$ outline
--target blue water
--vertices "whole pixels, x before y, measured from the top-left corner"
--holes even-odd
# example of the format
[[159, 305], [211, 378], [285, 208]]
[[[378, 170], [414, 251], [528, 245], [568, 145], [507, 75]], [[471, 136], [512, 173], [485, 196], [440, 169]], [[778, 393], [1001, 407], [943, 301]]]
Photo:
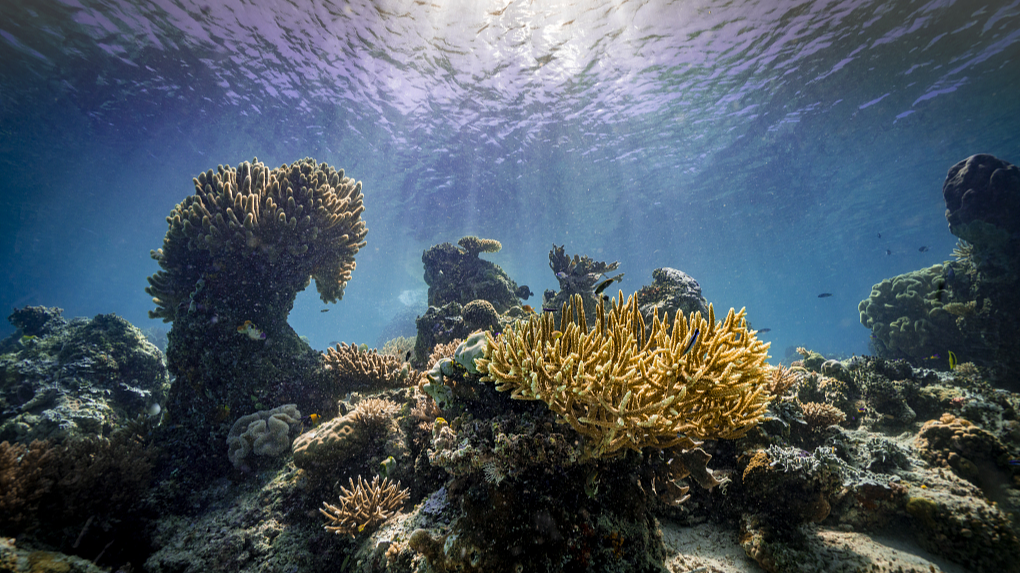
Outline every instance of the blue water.
[[0, 1], [0, 308], [38, 304], [63, 307], [67, 316], [116, 312], [142, 327], [167, 326], [147, 318], [146, 277], [158, 269], [148, 252], [161, 246], [169, 210], [194, 190], [190, 178], [214, 166], [258, 158], [272, 166], [310, 156], [342, 168], [364, 184], [368, 237], [343, 300], [325, 314], [313, 288], [300, 294], [289, 323], [318, 349], [338, 340], [376, 344], [392, 333], [413, 331], [413, 316], [425, 308], [421, 253], [431, 245], [473, 233], [502, 241], [503, 252], [487, 256], [536, 293], [557, 286], [546, 257], [553, 243], [600, 260], [619, 260], [627, 294], [650, 282], [654, 267], [675, 266], [696, 278], [717, 308], [746, 306], [753, 328], [767, 328], [776, 360], [791, 346], [805, 345], [825, 353], [866, 353], [870, 333], [860, 324], [857, 305], [881, 279], [948, 260], [956, 241], [946, 224], [940, 186], [950, 165], [979, 151], [1020, 163], [1020, 1], [607, 1], [309, 2], [55, 0], [46, 2]]

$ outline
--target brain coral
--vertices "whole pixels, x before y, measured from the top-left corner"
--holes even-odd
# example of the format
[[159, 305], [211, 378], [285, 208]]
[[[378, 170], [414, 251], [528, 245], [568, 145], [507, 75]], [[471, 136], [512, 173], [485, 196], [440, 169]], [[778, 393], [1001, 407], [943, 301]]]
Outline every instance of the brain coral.
[[243, 162], [236, 168], [218, 166], [216, 173], [211, 169], [194, 179], [195, 193], [176, 206], [167, 219], [169, 226], [162, 248], [151, 253], [163, 269], [149, 278], [150, 286], [146, 290], [158, 307], [149, 316], [170, 322], [212, 277], [241, 285], [247, 277], [258, 276], [260, 288], [265, 292], [283, 289], [287, 294], [301, 291], [313, 277], [323, 302], [335, 302], [341, 298], [355, 265], [354, 256], [364, 244], [367, 229], [360, 217], [363, 210], [362, 185], [326, 164], [307, 159], [272, 169], [255, 159], [251, 163]]

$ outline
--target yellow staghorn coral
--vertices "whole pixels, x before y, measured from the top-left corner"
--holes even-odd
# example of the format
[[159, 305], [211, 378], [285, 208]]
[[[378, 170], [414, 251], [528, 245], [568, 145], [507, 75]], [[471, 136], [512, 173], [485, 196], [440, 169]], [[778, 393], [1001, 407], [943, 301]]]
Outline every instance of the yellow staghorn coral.
[[496, 338], [489, 334], [485, 356], [474, 361], [484, 380], [495, 381], [497, 390], [511, 392], [514, 399], [541, 400], [588, 440], [589, 453], [594, 457], [607, 457], [625, 449], [694, 447], [697, 439], [733, 439], [741, 436], [759, 422], [771, 397], [766, 386], [770, 373], [766, 362], [769, 344], [760, 341], [747, 329], [744, 310], [729, 312], [724, 322], [715, 323], [714, 308], [710, 305], [707, 321], [699, 312], [688, 318], [678, 311], [670, 327], [669, 317], [654, 316], [649, 335], [635, 296], [624, 301], [622, 291], [606, 313], [604, 301], [598, 302], [593, 328], [589, 330], [581, 297], [575, 296], [563, 307], [558, 330], [550, 312], [516, 324]]
[[350, 489], [341, 486], [340, 505], [334, 506], [324, 502], [319, 511], [330, 520], [331, 524], [324, 527], [327, 531], [354, 536], [368, 528], [384, 522], [397, 512], [409, 498], [409, 489], [400, 490], [400, 482], [393, 483], [384, 478], [381, 484], [377, 475], [370, 484], [358, 476], [358, 484], [354, 483], [353, 479], [349, 479]]
[[367, 229], [360, 215], [364, 211], [362, 185], [326, 164], [308, 158], [270, 170], [256, 158], [251, 162], [242, 162], [236, 169], [220, 165], [215, 172], [211, 169], [194, 179], [195, 193], [176, 206], [167, 218], [169, 226], [162, 248], [151, 253], [163, 269], [149, 279], [150, 285], [146, 290], [159, 307], [149, 315], [172, 322], [180, 305], [193, 298], [202, 287], [198, 280], [227, 274], [236, 269], [248, 275], [258, 274], [265, 288], [297, 292], [306, 286], [312, 277], [323, 302], [335, 302], [340, 299], [355, 267], [354, 255], [364, 246]]

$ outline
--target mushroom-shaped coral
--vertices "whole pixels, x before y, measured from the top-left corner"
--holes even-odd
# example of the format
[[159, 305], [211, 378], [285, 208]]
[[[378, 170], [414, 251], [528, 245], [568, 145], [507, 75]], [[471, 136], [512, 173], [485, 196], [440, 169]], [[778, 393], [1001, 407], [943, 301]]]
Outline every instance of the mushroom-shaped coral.
[[265, 295], [279, 291], [290, 300], [314, 278], [323, 302], [335, 302], [340, 299], [355, 267], [354, 256], [364, 244], [367, 229], [360, 217], [364, 209], [360, 184], [329, 165], [306, 159], [271, 170], [255, 158], [252, 163], [243, 162], [236, 169], [222, 166], [199, 175], [194, 181], [196, 192], [174, 208], [167, 220], [169, 227], [162, 248], [151, 253], [163, 270], [149, 278], [150, 286], [146, 289], [158, 307], [149, 315], [167, 322], [174, 320], [179, 312], [193, 310], [196, 292], [211, 282], [248, 292], [254, 288]]
[[495, 381], [497, 390], [511, 392], [514, 399], [541, 400], [587, 439], [592, 457], [609, 456], [625, 449], [695, 447], [694, 439], [730, 439], [740, 437], [759, 422], [771, 397], [766, 390], [768, 344], [760, 341], [747, 328], [743, 310], [729, 312], [724, 322], [716, 322], [711, 304], [706, 320], [699, 312], [688, 318], [678, 312], [670, 326], [669, 317], [654, 316], [650, 335], [646, 337], [644, 320], [633, 295], [624, 302], [622, 291], [607, 312], [603, 300], [598, 303], [590, 332], [581, 296], [575, 296], [563, 312], [558, 329], [549, 313], [516, 324], [497, 338], [489, 334], [485, 357], [474, 360], [483, 380]]

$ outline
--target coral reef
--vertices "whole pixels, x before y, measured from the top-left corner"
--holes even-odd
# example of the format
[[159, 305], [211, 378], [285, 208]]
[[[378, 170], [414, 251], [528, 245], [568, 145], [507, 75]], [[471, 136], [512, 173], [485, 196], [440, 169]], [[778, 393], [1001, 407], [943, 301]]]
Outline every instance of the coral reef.
[[[963, 267], [958, 263], [944, 263], [900, 275], [874, 285], [870, 297], [859, 304], [861, 323], [872, 331], [873, 344], [882, 356], [908, 359], [918, 365], [938, 354], [948, 361], [947, 347], [960, 355], [971, 357], [978, 353], [987, 355], [987, 347], [975, 335], [981, 318], [990, 312], [986, 302], [979, 307], [977, 299], [969, 299], [970, 286]], [[954, 277], [951, 288], [947, 286], [950, 276]]]
[[334, 347], [328, 348], [324, 355], [326, 368], [341, 387], [363, 390], [377, 390], [388, 388], [405, 386], [417, 380], [420, 375], [409, 364], [394, 356], [378, 353], [375, 349], [363, 350], [356, 346], [340, 342]]
[[1007, 449], [993, 434], [964, 419], [945, 412], [938, 420], [930, 420], [921, 427], [916, 439], [916, 445], [922, 458], [933, 466], [950, 468], [959, 476], [982, 488], [993, 499], [998, 497], [996, 490], [1000, 486], [1009, 482], [1011, 470], [1008, 462], [1011, 458]]
[[409, 500], [409, 490], [401, 490], [399, 482], [393, 483], [386, 479], [379, 481], [379, 476], [375, 476], [371, 483], [364, 481], [359, 475], [357, 484], [351, 479], [349, 488], [341, 488], [342, 493], [339, 498], [339, 505], [335, 506], [324, 502], [320, 512], [331, 522], [325, 526], [326, 530], [337, 534], [354, 536], [387, 520]]
[[760, 421], [770, 396], [765, 392], [767, 344], [759, 341], [747, 330], [743, 310], [737, 313], [731, 309], [724, 322], [716, 322], [711, 305], [707, 320], [698, 313], [688, 318], [677, 312], [671, 329], [669, 317], [654, 317], [649, 337], [645, 338], [645, 324], [633, 295], [624, 302], [622, 291], [607, 313], [600, 300], [593, 316], [594, 328], [589, 332], [582, 297], [576, 295], [561, 317], [558, 330], [551, 315], [537, 316], [506, 330], [499, 338], [489, 335], [485, 358], [476, 360], [477, 369], [501, 391], [510, 391], [514, 399], [541, 400], [589, 440], [590, 451], [596, 458], [626, 449], [665, 448], [683, 444], [693, 447], [695, 439], [736, 439]]
[[846, 418], [846, 414], [836, 407], [830, 404], [811, 402], [801, 403], [804, 420], [809, 427], [813, 429], [824, 428], [831, 425], [842, 423]]
[[498, 265], [478, 257], [479, 252], [497, 252], [501, 246], [497, 241], [472, 237], [464, 237], [459, 241], [460, 247], [445, 243], [434, 246], [424, 252], [422, 258], [425, 270], [424, 279], [428, 286], [428, 306], [441, 307], [453, 302], [465, 305], [477, 299], [488, 301], [500, 314], [518, 303], [519, 298], [524, 298], [531, 292], [525, 287], [519, 287]]
[[575, 254], [572, 258], [565, 252], [565, 246], [556, 246], [554, 243], [549, 254], [549, 265], [559, 284], [560, 290], [555, 292], [549, 291], [544, 292], [543, 308], [554, 309], [557, 315], [564, 305], [571, 304], [574, 296], [581, 295], [585, 312], [591, 316], [595, 311], [595, 305], [600, 296], [594, 290], [605, 281], [617, 281], [622, 278], [623, 273], [610, 277], [604, 275], [618, 269], [619, 262], [608, 263], [594, 260], [586, 255], [580, 256]]
[[652, 273], [653, 281], [651, 285], [644, 286], [634, 295], [638, 300], [641, 312], [647, 324], [651, 324], [654, 315], [672, 316], [679, 312], [688, 316], [699, 312], [706, 317], [708, 313], [708, 304], [702, 293], [700, 285], [694, 278], [679, 270], [667, 267], [654, 269]]
[[60, 317], [60, 310], [40, 307], [28, 307], [14, 312], [11, 319], [23, 329], [27, 328], [38, 334], [16, 334], [6, 339], [4, 346], [10, 350], [0, 355], [0, 439], [26, 444], [36, 439], [61, 440], [65, 438], [108, 433], [120, 424], [139, 415], [157, 415], [165, 402], [170, 383], [164, 356], [138, 329], [116, 315], [98, 315], [92, 319], [79, 318], [69, 322]]
[[123, 559], [125, 554], [145, 550], [144, 531], [140, 521], [146, 517], [144, 495], [149, 487], [154, 451], [127, 432], [117, 431], [110, 437], [75, 437], [57, 445], [37, 440], [27, 447], [18, 444], [0, 443], [0, 534], [31, 534], [34, 540], [49, 545], [63, 547], [65, 551], [94, 557], [107, 551], [116, 540], [121, 543], [109, 551], [110, 557]]
[[340, 408], [346, 412], [304, 432], [293, 441], [293, 463], [304, 470], [315, 480], [335, 480], [337, 468], [343, 468], [342, 474], [352, 476], [357, 472], [380, 471], [385, 460], [392, 460], [384, 470], [389, 478], [410, 476], [415, 466], [414, 457], [423, 452], [412, 449], [403, 424], [394, 419], [410, 418], [415, 396], [410, 388], [367, 397], [352, 392], [350, 401], [341, 403]]
[[963, 241], [956, 250], [957, 260], [892, 278], [875, 285], [870, 298], [859, 305], [862, 323], [871, 329], [876, 354], [884, 357], [907, 358], [918, 366], [933, 357], [940, 358], [939, 366], [948, 366], [948, 351], [953, 351], [957, 357], [992, 369], [1002, 384], [1014, 389], [1020, 388], [1020, 336], [1014, 326], [1020, 319], [1020, 290], [1015, 288], [1020, 272], [1020, 179], [1020, 169], [991, 155], [979, 154], [960, 161], [949, 170], [943, 188], [949, 230]]
[[364, 210], [362, 185], [327, 164], [305, 159], [271, 169], [256, 160], [205, 172], [194, 179], [195, 192], [172, 210], [162, 248], [152, 253], [162, 269], [150, 278], [149, 292], [158, 306], [152, 316], [174, 322], [168, 337], [167, 355], [170, 372], [177, 377], [166, 405], [167, 426], [163, 429], [177, 462], [205, 468], [204, 473], [175, 473], [171, 467], [161, 466], [160, 474], [169, 480], [164, 489], [183, 493], [199, 485], [192, 481], [212, 479], [229, 470], [229, 461], [221, 454], [231, 419], [279, 404], [295, 403], [299, 410], [332, 417], [343, 389], [324, 367], [324, 358], [296, 334], [286, 321], [297, 294], [313, 280], [323, 302], [336, 302], [342, 297], [367, 231], [361, 216]]

